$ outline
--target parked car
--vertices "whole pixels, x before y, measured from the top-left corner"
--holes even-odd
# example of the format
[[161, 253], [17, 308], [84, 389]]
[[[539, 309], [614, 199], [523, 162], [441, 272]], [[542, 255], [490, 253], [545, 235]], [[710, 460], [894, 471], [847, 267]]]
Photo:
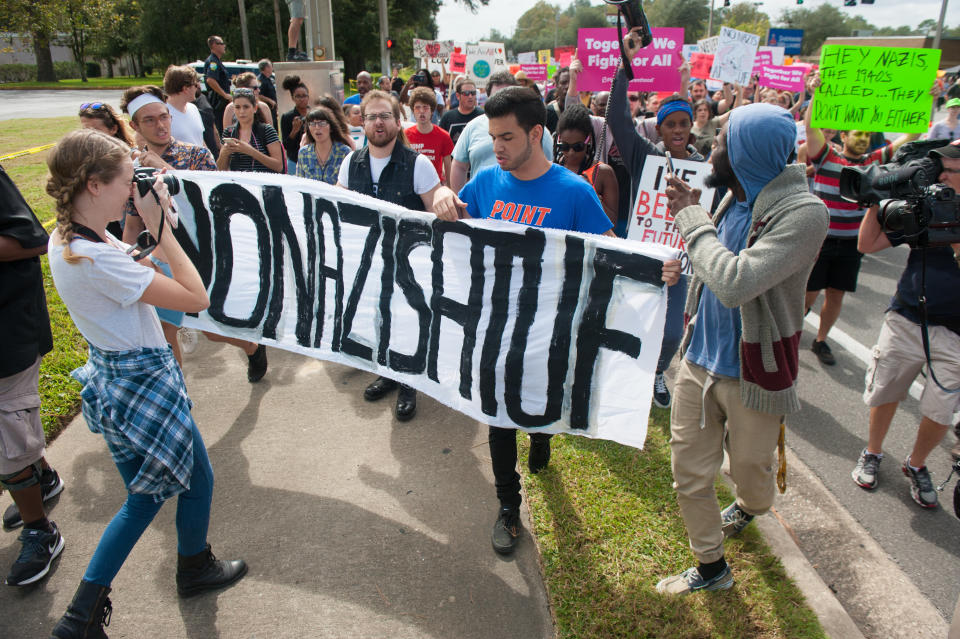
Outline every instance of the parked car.
[[[239, 59], [232, 62], [223, 60], [223, 64], [230, 77], [232, 85], [234, 77], [242, 73], [249, 71], [255, 74], [259, 71], [257, 63], [250, 60]], [[204, 60], [199, 60], [186, 65], [193, 68], [201, 77], [201, 91], [208, 92], [208, 87], [203, 80]]]

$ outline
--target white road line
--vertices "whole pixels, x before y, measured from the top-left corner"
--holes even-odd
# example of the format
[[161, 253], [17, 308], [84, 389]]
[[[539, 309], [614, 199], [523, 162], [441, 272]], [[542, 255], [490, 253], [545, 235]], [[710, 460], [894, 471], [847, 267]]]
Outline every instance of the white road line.
[[[872, 360], [872, 348], [863, 345], [854, 338], [835, 325], [831, 329], [829, 335], [830, 339], [837, 343], [852, 355], [862, 362], [865, 368], [869, 367]], [[923, 386], [915, 380], [910, 387], [909, 393], [915, 400], [919, 401], [923, 391]], [[811, 311], [805, 316], [805, 322], [811, 326], [815, 330], [819, 328], [819, 315]]]

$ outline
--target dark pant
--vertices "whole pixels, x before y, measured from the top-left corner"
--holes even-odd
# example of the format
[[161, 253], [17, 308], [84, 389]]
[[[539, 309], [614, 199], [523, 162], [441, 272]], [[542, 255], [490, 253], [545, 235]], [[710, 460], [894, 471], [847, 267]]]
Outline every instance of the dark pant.
[[[518, 508], [522, 501], [520, 493], [520, 477], [516, 470], [517, 456], [516, 430], [490, 426], [488, 438], [497, 495], [502, 507]], [[532, 442], [549, 442], [552, 434], [536, 433], [530, 434]]]

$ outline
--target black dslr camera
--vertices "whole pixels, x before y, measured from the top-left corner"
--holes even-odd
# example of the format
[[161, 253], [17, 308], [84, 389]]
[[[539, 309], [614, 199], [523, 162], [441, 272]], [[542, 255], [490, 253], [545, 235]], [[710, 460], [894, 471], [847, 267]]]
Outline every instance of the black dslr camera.
[[[141, 198], [151, 191], [159, 170], [152, 167], [137, 167], [134, 172], [134, 180]], [[175, 176], [164, 174], [163, 181], [166, 185], [171, 196], [178, 194], [180, 190], [179, 180]]]
[[940, 247], [960, 242], [960, 199], [952, 188], [936, 182], [942, 168], [939, 158], [926, 156], [929, 150], [942, 146], [944, 142], [940, 140], [931, 142], [916, 142], [905, 145], [896, 153], [890, 164], [865, 167], [845, 167], [840, 171], [839, 188], [842, 197], [861, 206], [879, 204], [878, 220], [883, 230], [901, 233], [911, 248]]

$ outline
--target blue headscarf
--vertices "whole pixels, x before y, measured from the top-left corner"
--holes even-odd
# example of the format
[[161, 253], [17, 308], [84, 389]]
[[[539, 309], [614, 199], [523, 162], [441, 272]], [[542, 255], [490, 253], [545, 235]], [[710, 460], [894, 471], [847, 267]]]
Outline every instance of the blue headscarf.
[[678, 111], [687, 113], [692, 123], [693, 119], [693, 112], [686, 100], [675, 100], [673, 101], [662, 104], [657, 113], [657, 126], [660, 126], [667, 115]]
[[789, 157], [795, 149], [797, 131], [795, 122], [790, 113], [781, 107], [770, 104], [759, 103], [748, 105], [732, 110], [729, 117], [726, 140], [727, 153], [734, 173], [746, 193], [748, 205], [752, 205], [760, 191], [785, 169]]

